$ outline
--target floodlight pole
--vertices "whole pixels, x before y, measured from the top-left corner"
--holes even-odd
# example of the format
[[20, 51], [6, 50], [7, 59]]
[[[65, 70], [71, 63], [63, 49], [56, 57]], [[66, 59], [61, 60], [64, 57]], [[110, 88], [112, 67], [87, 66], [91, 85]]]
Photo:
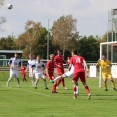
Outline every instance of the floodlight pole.
[[[108, 37], [109, 33], [108, 35], [109, 31], [109, 21], [110, 23], [109, 16], [109, 9], [108, 11], [108, 22], [107, 35], [107, 42], [109, 42], [109, 35]], [[108, 50], [108, 43], [107, 46], [107, 59], [109, 59]]]
[[47, 60], [49, 60], [49, 20], [51, 19], [48, 19], [48, 32], [47, 45]]

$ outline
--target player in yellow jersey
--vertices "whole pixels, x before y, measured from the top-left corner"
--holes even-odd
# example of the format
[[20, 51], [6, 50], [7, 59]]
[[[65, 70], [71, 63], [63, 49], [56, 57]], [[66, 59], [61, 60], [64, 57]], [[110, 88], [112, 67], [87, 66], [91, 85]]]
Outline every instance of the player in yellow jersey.
[[102, 60], [98, 60], [97, 64], [96, 65], [96, 66], [100, 66], [102, 70], [102, 77], [104, 81], [105, 92], [106, 91], [108, 91], [107, 84], [107, 78], [110, 79], [112, 86], [115, 91], [117, 91], [116, 87], [115, 89], [115, 84], [113, 79], [112, 76], [111, 71], [111, 67], [112, 65], [110, 61], [106, 59], [106, 55], [102, 55]]

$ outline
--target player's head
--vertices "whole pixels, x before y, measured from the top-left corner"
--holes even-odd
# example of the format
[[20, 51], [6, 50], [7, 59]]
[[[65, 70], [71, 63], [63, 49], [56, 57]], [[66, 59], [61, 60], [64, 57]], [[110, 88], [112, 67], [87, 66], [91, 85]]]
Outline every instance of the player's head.
[[72, 50], [71, 52], [72, 56], [75, 55], [77, 55], [77, 50]]
[[14, 57], [17, 58], [18, 56], [17, 52], [16, 54], [15, 52]]
[[56, 53], [61, 55], [62, 54], [62, 50], [58, 49], [57, 51], [58, 52]]
[[107, 59], [106, 58], [106, 54], [103, 54], [102, 57], [103, 60]]
[[36, 59], [38, 60], [36, 61], [40, 61], [40, 55], [37, 55]]
[[31, 54], [29, 54], [29, 59], [33, 59], [33, 55]]
[[50, 60], [54, 60], [54, 54], [50, 54]]

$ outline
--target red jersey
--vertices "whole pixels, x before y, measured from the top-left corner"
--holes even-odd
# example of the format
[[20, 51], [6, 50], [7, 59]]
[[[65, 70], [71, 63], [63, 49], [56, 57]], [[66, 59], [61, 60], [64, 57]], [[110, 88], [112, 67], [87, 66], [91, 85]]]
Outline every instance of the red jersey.
[[54, 61], [56, 66], [61, 65], [59, 66], [63, 67], [63, 63], [65, 63], [64, 58], [62, 55], [57, 55], [54, 57]]
[[22, 75], [26, 74], [25, 70], [27, 69], [24, 67], [23, 66], [20, 70], [22, 74]]
[[54, 61], [49, 60], [46, 65], [46, 67], [48, 70], [49, 74], [53, 74], [54, 70]]
[[84, 58], [81, 56], [73, 55], [75, 56], [72, 56], [70, 60], [70, 64], [73, 64], [74, 68], [74, 73], [80, 72], [84, 72], [83, 62]]

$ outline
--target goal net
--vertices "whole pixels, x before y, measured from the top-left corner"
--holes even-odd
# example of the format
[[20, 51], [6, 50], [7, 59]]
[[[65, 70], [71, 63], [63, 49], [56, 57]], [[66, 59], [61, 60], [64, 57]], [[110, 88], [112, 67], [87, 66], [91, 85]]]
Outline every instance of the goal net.
[[[112, 64], [111, 70], [113, 78], [117, 78], [117, 41], [113, 41], [115, 42], [108, 42], [100, 43], [100, 60], [102, 56], [102, 54], [106, 54], [108, 60], [110, 60]], [[101, 69], [100, 67], [100, 72], [99, 83], [99, 87], [102, 87], [102, 78], [101, 73]]]

